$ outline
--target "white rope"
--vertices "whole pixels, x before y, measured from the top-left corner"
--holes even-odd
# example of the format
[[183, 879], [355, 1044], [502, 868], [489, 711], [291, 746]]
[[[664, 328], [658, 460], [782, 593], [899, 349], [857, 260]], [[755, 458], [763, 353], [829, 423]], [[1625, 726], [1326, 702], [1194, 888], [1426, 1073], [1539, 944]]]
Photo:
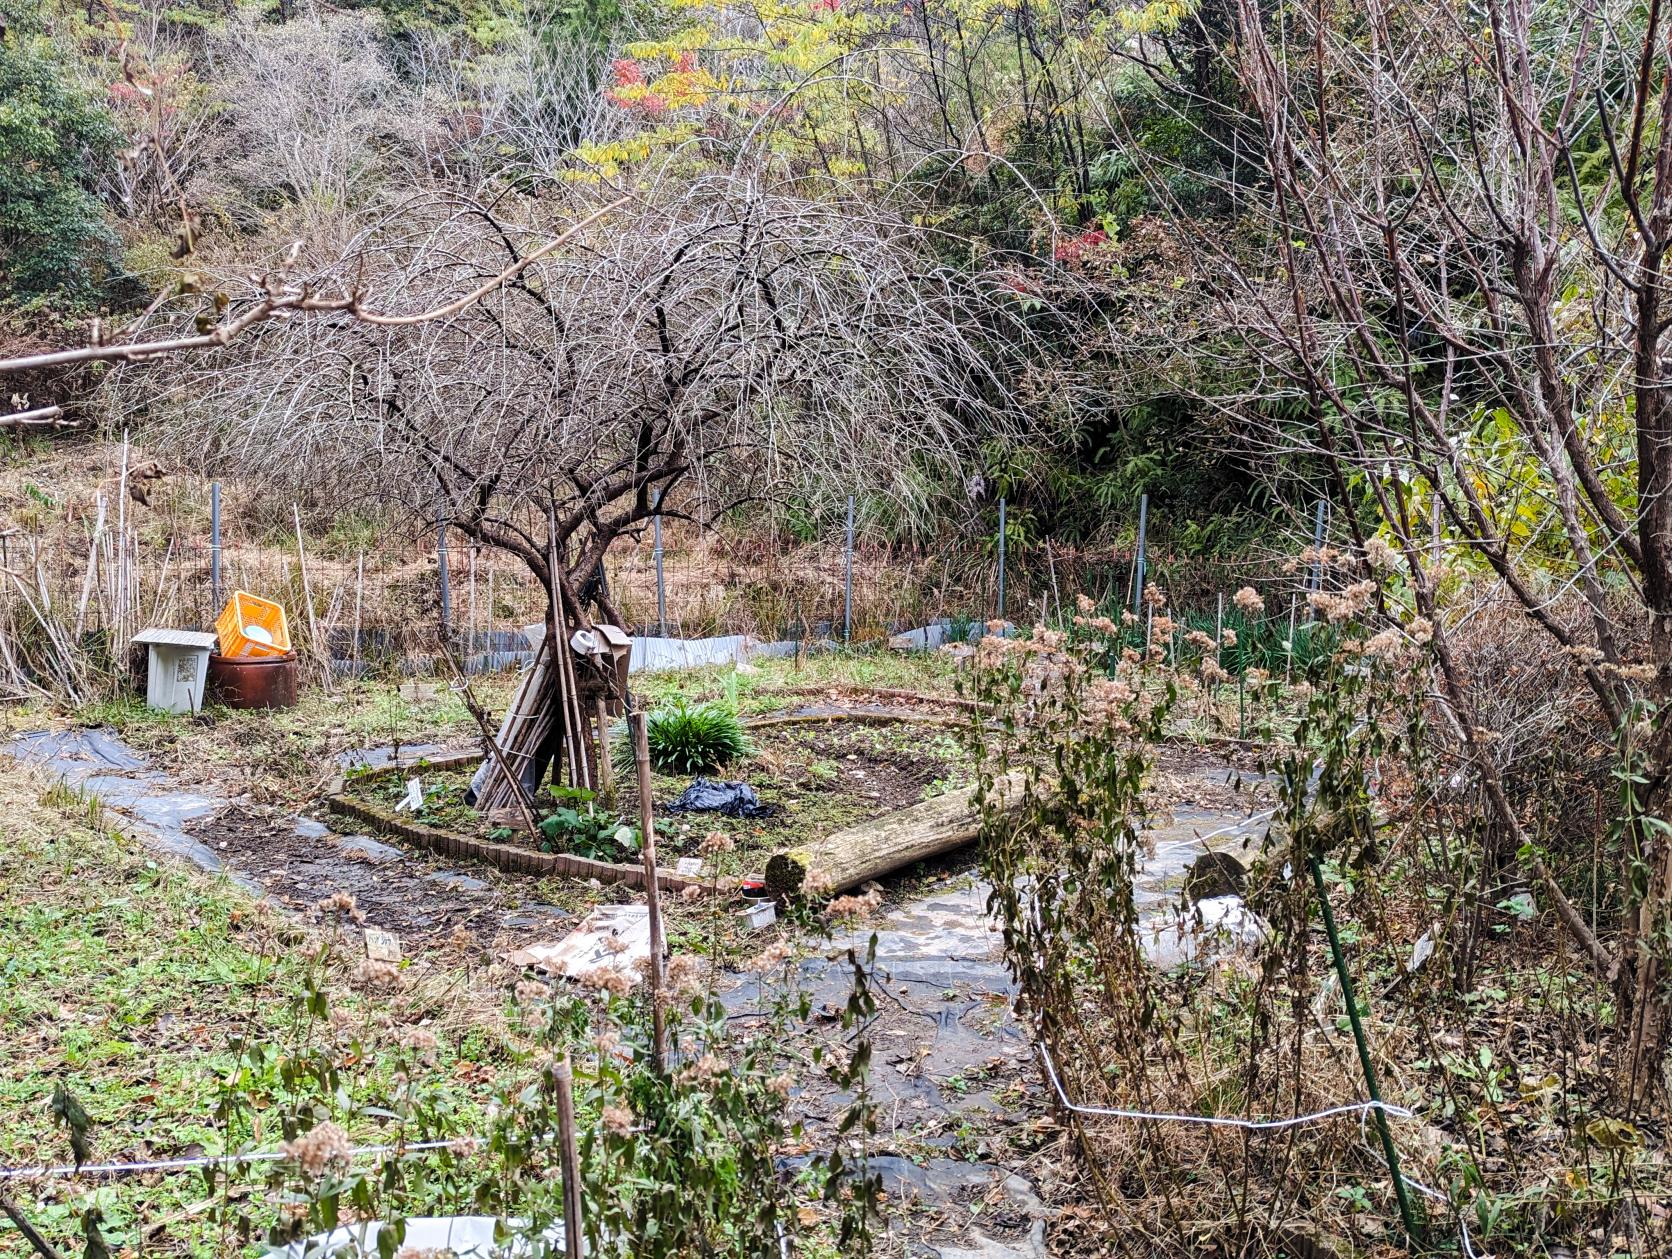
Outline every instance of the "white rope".
[[[207, 1167], [240, 1165], [283, 1161], [291, 1156], [281, 1150], [151, 1161], [47, 1166], [0, 1169], [0, 1181], [71, 1176], [106, 1176], [189, 1170]], [[347, 1157], [356, 1158], [394, 1154], [401, 1155], [470, 1146], [480, 1143], [476, 1138], [456, 1138], [394, 1145], [365, 1146], [350, 1150]]]
[[1083, 1106], [1073, 1102], [1068, 1098], [1046, 1046], [1041, 1042], [1038, 1047], [1048, 1075], [1055, 1091], [1065, 1108], [1075, 1113], [1097, 1116], [1235, 1128], [1258, 1132], [1279, 1130], [1345, 1115], [1360, 1115], [1377, 1110], [1401, 1118], [1413, 1117], [1414, 1111], [1380, 1101], [1366, 1101], [1344, 1104], [1307, 1114], [1283, 1119], [1253, 1120], [1230, 1117], [1165, 1113]]
[[1462, 1252], [1466, 1259], [1480, 1259], [1472, 1246], [1472, 1240], [1461, 1208], [1454, 1208], [1448, 1197], [1440, 1192], [1400, 1172], [1400, 1179], [1410, 1188], [1428, 1198], [1441, 1204], [1449, 1211], [1453, 1211], [1455, 1215]]
[[[1085, 1106], [1070, 1100], [1059, 1077], [1047, 1046], [1041, 1041], [1038, 1046], [1047, 1075], [1061, 1104], [1071, 1112], [1085, 1115], [1236, 1128], [1256, 1132], [1274, 1131], [1346, 1115], [1358, 1115], [1362, 1124], [1365, 1115], [1376, 1110], [1398, 1118], [1414, 1118], [1414, 1112], [1402, 1107], [1375, 1100], [1344, 1104], [1290, 1118], [1258, 1121], [1230, 1117], [1178, 1114]], [[1412, 1189], [1453, 1211], [1452, 1204], [1446, 1195], [1400, 1172], [1400, 1179]], [[1466, 1259], [1478, 1259], [1460, 1210], [1456, 1216], [1462, 1250]]]

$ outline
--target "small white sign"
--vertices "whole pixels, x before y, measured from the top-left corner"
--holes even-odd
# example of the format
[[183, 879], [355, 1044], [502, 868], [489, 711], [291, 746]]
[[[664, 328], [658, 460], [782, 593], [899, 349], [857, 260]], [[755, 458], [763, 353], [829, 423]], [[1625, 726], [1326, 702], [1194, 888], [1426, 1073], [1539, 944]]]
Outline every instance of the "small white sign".
[[408, 781], [406, 796], [394, 807], [396, 812], [408, 811], [416, 813], [423, 808], [424, 799], [421, 781], [418, 777], [414, 777]]
[[701, 857], [680, 857], [676, 863], [676, 874], [685, 877], [700, 877], [703, 872], [703, 862]]
[[399, 938], [393, 933], [378, 929], [368, 928], [365, 932], [365, 943], [368, 958], [374, 961], [397, 963], [403, 958]]

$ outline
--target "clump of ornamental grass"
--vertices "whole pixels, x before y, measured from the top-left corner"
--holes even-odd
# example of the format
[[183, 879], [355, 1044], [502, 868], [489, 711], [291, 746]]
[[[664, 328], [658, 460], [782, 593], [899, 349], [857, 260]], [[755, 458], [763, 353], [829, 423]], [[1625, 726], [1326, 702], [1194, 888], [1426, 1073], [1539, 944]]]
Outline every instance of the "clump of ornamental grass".
[[[730, 706], [720, 703], [709, 703], [693, 706], [680, 699], [671, 706], [651, 713], [645, 722], [650, 762], [657, 771], [679, 774], [704, 774], [714, 772], [749, 756], [753, 748], [736, 713]], [[629, 735], [618, 746], [617, 757], [625, 763], [632, 761], [633, 753]]]

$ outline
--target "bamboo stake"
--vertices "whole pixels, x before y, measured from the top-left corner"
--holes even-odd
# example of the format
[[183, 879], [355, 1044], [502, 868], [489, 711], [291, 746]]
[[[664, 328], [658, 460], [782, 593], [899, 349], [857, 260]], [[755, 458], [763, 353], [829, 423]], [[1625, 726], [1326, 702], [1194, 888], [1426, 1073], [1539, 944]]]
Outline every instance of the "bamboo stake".
[[303, 599], [306, 609], [311, 645], [322, 666], [324, 686], [327, 692], [331, 691], [330, 664], [329, 653], [320, 636], [314, 611], [298, 505], [293, 502], [293, 519], [299, 559], [299, 568], [303, 591]]
[[468, 622], [465, 667], [468, 671], [470, 657], [475, 654], [477, 647], [477, 583], [478, 547], [474, 545], [470, 548], [468, 603]]
[[570, 1057], [566, 1052], [553, 1071], [557, 1091], [561, 1170], [563, 1183], [565, 1251], [566, 1259], [582, 1259], [583, 1208], [572, 1089], [573, 1077]]
[[[564, 723], [564, 756], [568, 760], [571, 783], [574, 778], [574, 747], [569, 726], [566, 680], [562, 663], [561, 644], [565, 633], [558, 576], [558, 554], [556, 536], [555, 514], [549, 512], [547, 557], [550, 592], [547, 611], [548, 625], [547, 640], [552, 657], [548, 667], [555, 669], [558, 712], [553, 715]], [[538, 703], [544, 697], [536, 693], [535, 698]]]
[[1292, 673], [1294, 642], [1294, 638], [1296, 626], [1296, 597], [1292, 594], [1289, 621], [1288, 638], [1286, 644], [1286, 657], [1285, 680], [1286, 686], [1292, 682]]
[[1063, 617], [1060, 596], [1060, 589], [1058, 585], [1050, 539], [1047, 537], [1045, 545], [1052, 590], [1056, 606], [1056, 616], [1057, 624], [1061, 626]]
[[362, 605], [364, 574], [364, 549], [360, 548], [357, 555], [357, 570], [354, 607], [353, 636], [351, 651], [352, 661], [352, 672], [355, 677], [359, 677], [360, 655], [360, 642], [362, 626]]
[[116, 649], [118, 644], [124, 641], [126, 606], [125, 578], [127, 537], [126, 530], [126, 504], [130, 446], [128, 429], [123, 430], [122, 461], [118, 481], [116, 569], [113, 599], [112, 654], [115, 658], [117, 671], [122, 674], [127, 673], [127, 654]]
[[171, 564], [175, 546], [175, 539], [171, 537], [165, 552], [165, 557], [159, 575], [156, 592], [153, 600], [151, 621], [154, 625], [160, 623], [163, 606], [163, 597], [169, 571]]
[[126, 645], [137, 630], [137, 622], [140, 606], [140, 594], [138, 578], [138, 535], [137, 526], [132, 526], [124, 542], [123, 557], [123, 603], [124, 633], [122, 638], [124, 665], [129, 663]]
[[568, 642], [568, 625], [562, 586], [562, 573], [556, 541], [555, 516], [549, 520], [548, 545], [548, 565], [551, 587], [552, 643], [558, 675], [560, 701], [563, 706], [566, 751], [570, 758], [569, 775], [571, 785], [590, 789], [590, 772], [583, 744], [584, 738], [571, 651]]
[[327, 606], [326, 613], [323, 624], [322, 639], [328, 643], [337, 626], [338, 620], [341, 613], [345, 592], [343, 587], [339, 586], [333, 588], [330, 601]]
[[558, 644], [559, 662], [565, 682], [566, 723], [572, 729], [575, 758], [572, 763], [571, 777], [582, 789], [590, 790], [592, 786], [590, 759], [586, 752], [586, 730], [581, 711], [573, 652], [569, 645], [567, 616], [561, 593], [561, 583], [554, 580], [554, 592], [559, 620], [563, 628], [564, 639]]
[[596, 700], [597, 744], [599, 755], [599, 790], [601, 795], [607, 798], [613, 798], [615, 785], [612, 757], [608, 741], [608, 727], [607, 704], [604, 695], [599, 695]]
[[104, 493], [98, 493], [96, 500], [96, 518], [92, 538], [89, 546], [87, 567], [83, 581], [74, 632], [74, 641], [79, 644], [82, 639], [88, 605], [92, 591], [100, 547], [105, 528], [107, 501]]
[[1224, 595], [1222, 591], [1217, 596], [1216, 628], [1215, 645], [1215, 665], [1222, 667], [1222, 652], [1224, 629]]
[[641, 852], [645, 875], [650, 935], [650, 965], [647, 978], [653, 1014], [653, 1066], [658, 1073], [665, 1070], [667, 1058], [666, 1031], [662, 998], [664, 986], [664, 954], [653, 814], [653, 799], [647, 728], [647, 714], [641, 709], [630, 714], [639, 797], [642, 844]]
[[[1222, 591], [1217, 594], [1215, 649], [1215, 667], [1223, 674], [1222, 656], [1224, 633], [1224, 595]], [[1217, 727], [1217, 711], [1213, 704], [1213, 699], [1217, 693], [1217, 688], [1223, 681], [1217, 677], [1212, 687], [1208, 688], [1210, 713], [1212, 711]]]
[[99, 619], [114, 636], [115, 630], [114, 575], [115, 549], [111, 534], [108, 530], [100, 541], [101, 577], [97, 586]]

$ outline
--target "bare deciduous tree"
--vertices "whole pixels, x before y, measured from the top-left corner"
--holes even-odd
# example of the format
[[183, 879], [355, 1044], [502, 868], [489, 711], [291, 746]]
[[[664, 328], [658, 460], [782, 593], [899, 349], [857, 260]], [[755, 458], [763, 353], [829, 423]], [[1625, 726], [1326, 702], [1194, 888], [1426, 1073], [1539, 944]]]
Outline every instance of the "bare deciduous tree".
[[[662, 202], [639, 201], [566, 248], [543, 257], [485, 298], [427, 323], [265, 321], [224, 355], [171, 361], [128, 382], [130, 405], [141, 409], [158, 388], [170, 399], [166, 435], [177, 457], [345, 506], [361, 502], [398, 507], [518, 557], [580, 628], [590, 608], [619, 625], [603, 579], [603, 558], [612, 540], [660, 511], [707, 523], [730, 511], [793, 493], [826, 500], [858, 490], [889, 495], [928, 526], [937, 492], [960, 483], [981, 442], [1013, 425], [1013, 409], [989, 344], [1007, 303], [967, 276], [927, 263], [911, 228], [866, 207], [808, 200], [737, 175], [698, 178]], [[500, 205], [443, 196], [404, 206], [364, 234], [348, 257], [309, 283], [321, 291], [364, 283], [394, 304], [425, 308], [479, 287], [547, 241], [550, 233]], [[528, 218], [546, 211], [537, 202], [519, 208]]]
[[[1665, 251], [1672, 245], [1672, 151], [1666, 15], [1593, 0], [1554, 8], [1513, 0], [1468, 17], [1449, 3], [1368, 3], [1351, 11], [1284, 9], [1240, 0], [1225, 63], [1246, 109], [1237, 130], [1255, 135], [1265, 183], [1252, 189], [1237, 233], [1213, 233], [1196, 214], [1171, 218], [1223, 320], [1267, 381], [1284, 381], [1282, 407], [1268, 394], [1228, 400], [1246, 419], [1285, 414], [1263, 430], [1272, 452], [1323, 469], [1362, 549], [1368, 530], [1388, 529], [1414, 614], [1432, 620], [1442, 709], [1478, 779], [1487, 820], [1483, 896], [1519, 854], [1626, 1014], [1620, 1085], [1633, 1106], [1664, 1087], [1672, 853], [1663, 819], [1672, 804], [1672, 414], [1667, 403]], [[1462, 550], [1487, 568], [1589, 688], [1600, 739], [1620, 734], [1641, 784], [1623, 818], [1618, 921], [1599, 931], [1570, 903], [1504, 777], [1503, 749], [1481, 716], [1481, 685], [1459, 662], [1440, 604], [1449, 557]], [[1588, 613], [1577, 622], [1558, 606], [1572, 591]], [[1169, 171], [1153, 168], [1151, 185], [1165, 202]]]

